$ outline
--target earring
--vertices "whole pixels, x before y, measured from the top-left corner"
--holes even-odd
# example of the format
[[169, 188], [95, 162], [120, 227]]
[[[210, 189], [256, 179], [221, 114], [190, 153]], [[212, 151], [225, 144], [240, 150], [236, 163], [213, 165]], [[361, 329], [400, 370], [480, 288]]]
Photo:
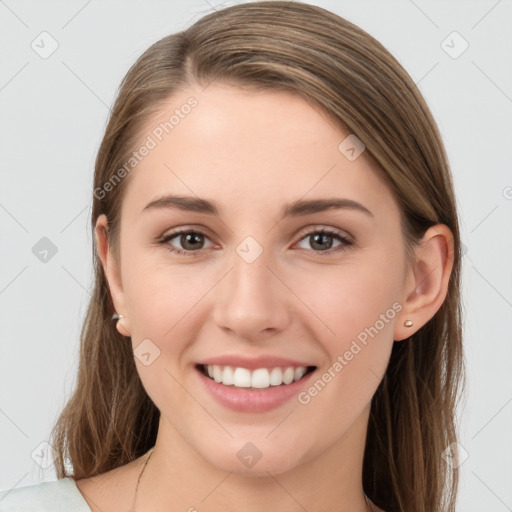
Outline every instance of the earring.
[[116, 320], [116, 328], [118, 332], [122, 335], [126, 337], [130, 337], [130, 335], [126, 327], [119, 323], [119, 320], [126, 318], [122, 315], [115, 312], [112, 316], [112, 320]]
[[411, 320], [407, 320], [404, 322], [404, 326], [407, 327], [411, 327], [413, 326], [413, 322]]

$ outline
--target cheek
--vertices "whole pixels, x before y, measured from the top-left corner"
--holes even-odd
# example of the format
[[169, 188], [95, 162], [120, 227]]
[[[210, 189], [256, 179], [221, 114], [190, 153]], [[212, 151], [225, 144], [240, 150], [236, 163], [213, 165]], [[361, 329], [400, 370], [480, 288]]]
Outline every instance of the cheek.
[[[318, 322], [319, 328], [314, 330], [319, 340], [332, 340], [327, 343], [334, 349], [342, 348], [361, 333], [363, 339], [365, 330], [377, 324], [377, 328], [386, 337], [392, 329], [397, 310], [402, 308], [396, 303], [400, 295], [402, 278], [400, 264], [389, 265], [389, 253], [382, 250], [364, 254], [360, 253], [352, 255], [338, 265], [319, 265], [314, 270], [303, 268], [298, 270], [293, 281], [293, 290], [309, 309]], [[306, 311], [305, 305], [302, 310]]]
[[337, 426], [331, 434], [346, 430], [370, 402], [386, 370], [393, 345], [393, 333], [397, 315], [403, 307], [397, 300], [401, 273], [395, 268], [390, 268], [385, 265], [387, 258], [384, 253], [377, 257], [374, 253], [371, 264], [367, 261], [326, 272], [326, 279], [310, 279], [309, 283], [303, 282], [302, 294], [309, 290], [308, 304], [323, 322], [317, 322], [313, 335], [324, 350], [327, 358], [316, 379], [297, 397], [308, 418], [308, 426], [312, 431], [325, 428], [325, 411], [329, 410], [330, 420]]
[[123, 282], [125, 298], [130, 316], [130, 325], [133, 332], [147, 337], [150, 333], [157, 338], [161, 339], [171, 336], [174, 325], [186, 316], [196, 302], [206, 293], [208, 280], [204, 278], [203, 272], [198, 273], [193, 266], [174, 263], [166, 259], [165, 248], [153, 248], [144, 250], [132, 251], [123, 261]]
[[[130, 318], [131, 335], [137, 369], [142, 383], [148, 394], [159, 409], [164, 410], [170, 407], [190, 407], [186, 393], [180, 385], [183, 375], [179, 366], [181, 357], [195, 337], [194, 329], [191, 322], [196, 320], [194, 307], [206, 293], [209, 287], [207, 278], [198, 276], [198, 272], [189, 265], [171, 265], [161, 253], [155, 258], [157, 250], [150, 256], [148, 250], [138, 252], [134, 251], [123, 260], [123, 281], [128, 313]], [[148, 364], [143, 363], [143, 358], [137, 355], [150, 352]]]

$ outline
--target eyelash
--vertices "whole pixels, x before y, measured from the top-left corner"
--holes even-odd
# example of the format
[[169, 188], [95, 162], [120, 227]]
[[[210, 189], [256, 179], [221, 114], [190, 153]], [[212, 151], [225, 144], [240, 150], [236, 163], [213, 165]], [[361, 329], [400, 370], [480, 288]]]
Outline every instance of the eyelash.
[[[198, 256], [203, 251], [201, 249], [194, 251], [185, 250], [173, 248], [170, 244], [166, 243], [170, 240], [182, 234], [198, 234], [208, 239], [207, 235], [200, 231], [193, 230], [181, 229], [167, 235], [158, 240], [158, 243], [162, 245], [166, 245], [166, 250], [174, 254], [192, 257]], [[321, 255], [331, 255], [336, 252], [350, 248], [354, 244], [346, 237], [345, 237], [338, 232], [333, 230], [323, 228], [318, 230], [310, 231], [300, 238], [299, 242], [310, 236], [316, 234], [333, 236], [336, 239], [343, 243], [343, 245], [336, 248], [323, 251], [312, 251]]]

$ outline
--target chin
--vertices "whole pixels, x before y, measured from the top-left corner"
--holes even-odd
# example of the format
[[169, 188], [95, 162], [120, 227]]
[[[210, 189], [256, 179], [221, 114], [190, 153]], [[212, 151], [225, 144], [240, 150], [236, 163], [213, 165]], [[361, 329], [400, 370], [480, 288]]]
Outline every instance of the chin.
[[237, 442], [236, 447], [224, 449], [220, 454], [219, 451], [212, 453], [203, 454], [203, 457], [210, 463], [225, 472], [229, 472], [243, 476], [268, 477], [268, 473], [276, 475], [290, 471], [300, 465], [304, 457], [297, 453], [296, 448], [291, 447], [286, 450], [283, 446], [277, 447], [267, 442], [265, 447], [257, 448], [257, 444], [248, 442], [244, 444]]

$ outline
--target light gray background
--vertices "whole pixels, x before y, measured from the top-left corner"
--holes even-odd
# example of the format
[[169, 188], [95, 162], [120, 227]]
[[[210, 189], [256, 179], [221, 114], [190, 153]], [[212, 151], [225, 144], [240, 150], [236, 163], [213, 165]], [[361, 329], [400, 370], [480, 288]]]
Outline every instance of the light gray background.
[[[0, 0], [0, 52], [1, 166], [0, 209], [2, 256], [0, 268], [1, 340], [0, 367], [0, 490], [56, 479], [53, 465], [43, 470], [30, 456], [43, 455], [43, 466], [50, 462], [44, 447], [51, 428], [73, 385], [77, 366], [79, 332], [89, 295], [92, 274], [89, 224], [94, 160], [117, 88], [128, 68], [149, 45], [165, 35], [183, 29], [213, 9], [229, 4], [210, 1], [77, 1], [48, 2]], [[512, 348], [511, 337], [512, 285], [512, 174], [509, 167], [512, 136], [512, 4], [511, 0], [473, 1], [311, 1], [333, 11], [362, 27], [385, 45], [407, 69], [426, 98], [441, 129], [451, 162], [459, 205], [463, 243], [467, 249], [464, 259], [465, 343], [468, 378], [465, 407], [460, 410], [460, 442], [469, 455], [461, 467], [462, 477], [457, 510], [467, 512], [512, 511], [512, 378]], [[43, 30], [49, 32], [60, 46], [45, 60], [30, 47]], [[455, 30], [469, 43], [469, 48], [455, 60], [440, 45]], [[48, 237], [59, 251], [44, 264], [31, 250], [42, 237]], [[460, 50], [461, 40], [444, 43]]]

